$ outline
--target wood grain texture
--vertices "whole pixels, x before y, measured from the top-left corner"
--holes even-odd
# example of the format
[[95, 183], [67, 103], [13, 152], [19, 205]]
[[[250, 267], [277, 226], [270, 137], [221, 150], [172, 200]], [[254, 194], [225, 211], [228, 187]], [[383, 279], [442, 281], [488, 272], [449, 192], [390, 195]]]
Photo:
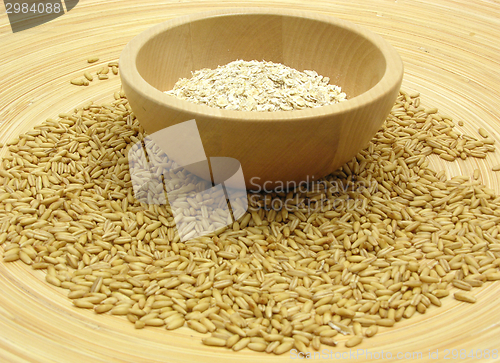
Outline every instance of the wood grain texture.
[[[313, 12], [272, 9], [241, 8], [236, 11], [232, 10], [205, 12], [164, 22], [143, 32], [127, 44], [120, 57], [120, 74], [124, 90], [138, 120], [150, 135], [156, 132], [185, 121], [195, 119], [207, 157], [229, 157], [240, 161], [247, 188], [272, 188], [292, 181], [295, 185], [326, 176], [347, 162], [366, 146], [385, 120], [397, 97], [403, 74], [403, 64], [395, 49], [377, 34], [355, 24]], [[190, 78], [191, 72], [205, 68], [212, 69], [238, 59], [249, 61], [262, 60], [285, 64], [300, 71], [314, 70], [339, 85], [347, 95], [348, 101], [322, 107], [293, 111], [263, 112], [226, 110], [199, 105], [164, 94], [163, 91], [172, 89], [179, 78]], [[179, 138], [177, 142], [169, 140], [158, 144], [177, 164], [183, 158], [185, 141]], [[210, 176], [207, 172], [195, 174], [210, 181]], [[232, 176], [234, 171], [221, 179], [225, 180]]]
[[[106, 81], [94, 81], [88, 88], [69, 85], [69, 80], [82, 75], [85, 70], [97, 70], [100, 64], [117, 59], [124, 45], [134, 36], [147, 28], [170, 18], [200, 11], [240, 6], [269, 6], [317, 11], [357, 23], [380, 34], [398, 49], [405, 64], [404, 89], [421, 91], [423, 105], [436, 106], [443, 112], [465, 122], [464, 131], [475, 135], [478, 127], [483, 127], [499, 142], [500, 110], [498, 106], [498, 86], [500, 82], [500, 45], [497, 40], [500, 29], [500, 3], [492, 1], [410, 0], [297, 1], [177, 1], [83, 0], [68, 14], [38, 27], [12, 34], [4, 9], [0, 4], [0, 80], [0, 138], [3, 142], [49, 117], [53, 117], [89, 100], [111, 100], [112, 92], [119, 89], [119, 77], [115, 76]], [[91, 312], [73, 307], [65, 292], [48, 285], [43, 279], [43, 274], [32, 270], [23, 263], [0, 263], [0, 362], [131, 362], [281, 362], [292, 361], [289, 355], [277, 357], [246, 351], [236, 353], [203, 346], [198, 335], [187, 328], [168, 333], [165, 329], [149, 328], [138, 331], [126, 320], [111, 316], [98, 316]], [[499, 283], [472, 291], [479, 301], [473, 305], [459, 303], [450, 298], [444, 299], [442, 308], [431, 308], [427, 313], [397, 324], [394, 328], [383, 329], [373, 338], [367, 339], [356, 348], [388, 352], [423, 352], [423, 359], [406, 359], [409, 363], [427, 361], [428, 351], [439, 349], [440, 361], [444, 358], [444, 349], [499, 349], [500, 318]], [[500, 173], [491, 172], [491, 165], [500, 164], [500, 156], [498, 152], [484, 160], [471, 159], [450, 163], [432, 158], [432, 165], [436, 170], [445, 168], [452, 175], [471, 175], [475, 168], [481, 169], [481, 180], [500, 194]], [[85, 62], [87, 58], [95, 55], [100, 57], [98, 64], [90, 65]], [[366, 357], [345, 360], [364, 363]], [[476, 362], [471, 357], [459, 362]], [[343, 352], [347, 348], [340, 347], [334, 351]]]

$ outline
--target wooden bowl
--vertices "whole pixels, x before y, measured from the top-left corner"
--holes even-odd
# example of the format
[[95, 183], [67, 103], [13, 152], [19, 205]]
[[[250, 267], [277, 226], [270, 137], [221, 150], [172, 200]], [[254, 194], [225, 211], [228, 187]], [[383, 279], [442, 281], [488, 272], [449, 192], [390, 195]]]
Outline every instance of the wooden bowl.
[[[403, 64], [396, 50], [381, 37], [366, 29], [346, 21], [312, 12], [256, 8], [211, 11], [169, 20], [142, 32], [126, 45], [120, 56], [120, 73], [124, 90], [135, 114], [146, 131], [150, 134], [179, 123], [195, 119], [207, 157], [232, 157], [241, 163], [247, 189], [269, 189], [318, 179], [332, 172], [350, 159], [367, 144], [382, 124], [394, 103], [402, 81]], [[313, 70], [331, 79], [330, 83], [341, 86], [349, 100], [337, 104], [302, 110], [268, 112], [224, 110], [196, 104], [164, 94], [181, 78], [190, 78], [192, 71], [226, 64], [237, 59], [273, 61], [300, 70]], [[176, 145], [180, 157], [186, 146]]]

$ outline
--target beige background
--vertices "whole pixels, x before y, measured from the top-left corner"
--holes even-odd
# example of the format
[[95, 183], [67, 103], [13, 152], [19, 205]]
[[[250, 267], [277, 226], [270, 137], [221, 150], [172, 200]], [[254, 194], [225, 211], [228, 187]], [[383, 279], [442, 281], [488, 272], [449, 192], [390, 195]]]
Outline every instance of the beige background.
[[[2, 2], [0, 9], [0, 139], [4, 142], [47, 118], [68, 111], [88, 100], [110, 100], [113, 92], [119, 90], [119, 77], [111, 75], [108, 81], [93, 81], [89, 87], [70, 86], [69, 80], [88, 70], [97, 70], [99, 64], [119, 59], [120, 50], [132, 37], [148, 27], [173, 17], [203, 10], [241, 6], [267, 6], [317, 11], [355, 22], [380, 34], [398, 49], [405, 64], [404, 89], [421, 91], [423, 104], [464, 121], [466, 125], [460, 129], [474, 135], [480, 125], [499, 141], [500, 119], [499, 95], [500, 83], [500, 1], [397, 0], [310, 1], [176, 1], [82, 0], [71, 12], [44, 25], [13, 34]], [[36, 273], [22, 263], [0, 263], [0, 362], [134, 362], [279, 362], [294, 361], [288, 354], [278, 357], [245, 350], [237, 353], [203, 346], [197, 334], [185, 328], [171, 333], [157, 327], [137, 331], [127, 320], [107, 315], [99, 317], [90, 311], [74, 308], [63, 290], [59, 290], [43, 281], [43, 273]], [[429, 350], [439, 349], [439, 361], [444, 361], [446, 349], [485, 350], [500, 349], [500, 282], [473, 291], [480, 301], [474, 305], [460, 304], [446, 298], [442, 307], [398, 324], [393, 328], [382, 329], [376, 337], [365, 341], [359, 348], [377, 352], [423, 352], [423, 359], [403, 361], [427, 362]], [[483, 182], [500, 193], [499, 173], [491, 172], [491, 165], [500, 164], [500, 152], [485, 159], [449, 163], [433, 158], [433, 167], [448, 169], [451, 176], [463, 173], [470, 175], [475, 168], [480, 168]], [[98, 64], [88, 66], [86, 59], [92, 56], [101, 57]], [[478, 359], [468, 358], [449, 361], [474, 362]], [[343, 361], [365, 362], [365, 357]], [[346, 351], [339, 347], [336, 352]]]

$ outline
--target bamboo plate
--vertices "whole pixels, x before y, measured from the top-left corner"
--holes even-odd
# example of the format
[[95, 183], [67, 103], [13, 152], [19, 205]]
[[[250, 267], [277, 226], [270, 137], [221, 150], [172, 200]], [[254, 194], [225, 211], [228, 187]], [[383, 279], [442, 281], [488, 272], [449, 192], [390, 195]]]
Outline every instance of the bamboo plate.
[[[466, 123], [462, 131], [475, 135], [478, 127], [484, 128], [500, 142], [500, 111], [498, 104], [498, 87], [500, 83], [500, 45], [497, 40], [500, 29], [500, 4], [494, 1], [473, 3], [463, 0], [375, 0], [357, 0], [345, 2], [339, 0], [283, 1], [179, 1], [82, 0], [71, 12], [48, 23], [17, 33], [12, 33], [4, 7], [0, 8], [0, 80], [0, 141], [4, 142], [47, 118], [72, 109], [88, 100], [110, 100], [113, 92], [119, 90], [119, 76], [112, 76], [107, 81], [94, 81], [88, 88], [69, 85], [69, 80], [82, 74], [86, 70], [97, 70], [99, 64], [118, 59], [123, 46], [135, 35], [147, 28], [169, 18], [209, 9], [242, 6], [268, 6], [318, 11], [360, 24], [382, 35], [399, 50], [405, 64], [404, 89], [421, 91], [421, 102]], [[287, 354], [278, 357], [244, 350], [239, 353], [203, 346], [200, 341], [200, 335], [186, 328], [171, 332], [157, 328], [136, 329], [125, 319], [75, 308], [62, 290], [45, 283], [42, 272], [34, 271], [23, 263], [0, 263], [0, 362], [128, 362], [132, 363], [169, 362], [277, 362], [293, 361], [294, 356]], [[458, 303], [451, 298], [445, 299], [442, 308], [432, 308], [425, 314], [397, 323], [395, 327], [381, 330], [377, 336], [366, 340], [357, 348], [374, 353], [391, 353], [395, 359], [397, 352], [423, 355], [404, 360], [411, 362], [432, 361], [427, 354], [438, 351], [438, 362], [451, 357], [451, 349], [471, 351], [500, 349], [500, 302], [496, 296], [500, 291], [500, 283], [490, 283], [472, 292], [479, 298], [475, 305]], [[491, 172], [491, 166], [500, 164], [500, 156], [498, 152], [483, 160], [473, 159], [450, 163], [432, 158], [434, 170], [447, 169], [449, 176], [461, 174], [470, 175], [474, 169], [480, 168], [482, 182], [500, 194], [500, 173]], [[363, 362], [368, 360], [366, 356], [345, 353], [344, 361]], [[100, 57], [98, 64], [88, 65], [86, 59], [92, 56]], [[342, 344], [332, 352], [349, 352]], [[475, 358], [469, 357], [455, 361], [476, 362]]]

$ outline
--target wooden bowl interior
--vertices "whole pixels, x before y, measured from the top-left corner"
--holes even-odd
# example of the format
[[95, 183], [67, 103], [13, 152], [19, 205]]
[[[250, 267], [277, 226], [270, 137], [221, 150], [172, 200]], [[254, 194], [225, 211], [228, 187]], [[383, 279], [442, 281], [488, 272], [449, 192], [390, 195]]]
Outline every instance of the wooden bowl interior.
[[147, 41], [138, 53], [136, 61], [138, 72], [146, 82], [161, 91], [172, 89], [179, 78], [190, 78], [192, 71], [204, 68], [214, 68], [238, 59], [247, 60], [262, 60], [281, 63], [299, 70], [313, 70], [331, 79], [330, 83], [339, 85], [349, 98], [355, 97], [368, 90], [380, 81], [386, 70], [386, 62], [380, 49], [356, 28], [346, 27], [343, 22], [331, 23], [309, 18], [268, 14], [240, 14], [230, 16], [224, 15], [206, 18], [164, 29]]

